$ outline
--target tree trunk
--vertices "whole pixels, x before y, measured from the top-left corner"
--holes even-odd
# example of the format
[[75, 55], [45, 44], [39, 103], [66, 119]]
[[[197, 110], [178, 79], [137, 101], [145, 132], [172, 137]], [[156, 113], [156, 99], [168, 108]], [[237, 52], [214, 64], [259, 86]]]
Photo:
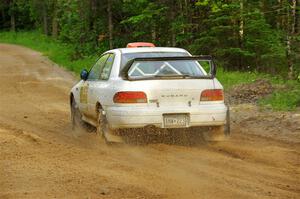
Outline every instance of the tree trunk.
[[240, 16], [239, 31], [239, 35], [241, 40], [243, 39], [244, 35], [244, 19], [243, 15], [244, 5], [243, 0], [240, 0]]
[[111, 3], [112, 0], [107, 0], [108, 2], [108, 10], [107, 8], [108, 14], [108, 23], [109, 39], [109, 45], [110, 49], [113, 49], [113, 29], [112, 14], [111, 5], [112, 1]]
[[297, 0], [296, 9], [296, 14], [295, 25], [296, 25], [295, 29], [295, 33], [298, 34], [300, 33], [300, 0]]
[[14, 32], [16, 31], [15, 24], [15, 15], [13, 12], [11, 15], [11, 31]]
[[58, 36], [58, 23], [57, 16], [54, 16], [52, 20], [52, 37], [56, 39]]
[[[188, 24], [190, 24], [191, 20], [190, 22], [189, 10], [188, 5], [188, 1], [186, 0], [184, 0], [184, 4], [185, 16], [186, 19]], [[184, 26], [185, 27], [184, 32], [189, 32], [189, 29]]]
[[4, 24], [5, 20], [5, 12], [3, 7], [1, 10], [1, 13], [2, 19], [1, 23]]
[[[179, 0], [179, 4], [180, 12], [179, 11], [181, 18], [184, 18], [184, 7], [182, 3], [182, 0]], [[183, 26], [182, 31], [181, 33], [184, 34], [185, 32], [184, 26], [185, 24], [184, 20], [182, 20], [182, 28]]]
[[290, 13], [290, 9], [288, 9], [288, 13], [287, 17], [288, 19], [288, 23], [289, 29], [288, 27], [289, 32], [287, 38], [287, 51], [288, 65], [289, 71], [288, 75], [289, 79], [293, 79], [294, 77], [294, 66], [292, 54], [292, 49], [291, 47], [293, 43], [293, 36], [295, 36], [296, 20], [296, 7], [297, 3], [296, 0], [292, 0], [291, 11]]
[[95, 22], [97, 18], [97, 0], [90, 0], [91, 10], [91, 14], [92, 12], [91, 17], [91, 30], [95, 29]]
[[[281, 26], [280, 21], [281, 23], [281, 12], [279, 8], [277, 11], [277, 15], [276, 26], [278, 30], [279, 30]], [[282, 5], [281, 4], [281, 0], [277, 0], [278, 4], [278, 6], [280, 9]]]
[[57, 9], [57, 1], [55, 0], [53, 2], [53, 9], [52, 24], [52, 37], [56, 39], [58, 36], [58, 24]]
[[171, 27], [171, 44], [174, 48], [176, 45], [176, 33], [174, 29], [173, 23], [175, 19], [175, 12], [174, 8], [175, 10], [175, 5], [173, 5], [175, 4], [171, 5], [170, 21]]
[[291, 18], [292, 16], [291, 23], [291, 34], [293, 35], [295, 34], [296, 26], [296, 13], [297, 15], [296, 10], [297, 12], [296, 8], [297, 9], [296, 5], [297, 7], [297, 0], [292, 0], [292, 8], [291, 6], [292, 10], [292, 14]]
[[97, 1], [98, 0], [90, 0], [91, 10], [91, 19], [90, 30], [96, 33], [95, 35], [94, 33], [94, 42], [96, 47], [98, 47], [99, 43], [98, 44], [99, 38], [99, 33], [97, 29], [97, 23], [96, 23], [98, 18], [97, 15], [98, 17], [97, 13], [101, 12], [98, 10]]
[[156, 28], [155, 24], [153, 24], [151, 30], [152, 28], [151, 33], [151, 38], [153, 43], [157, 42], [156, 41]]
[[[240, 11], [239, 28], [239, 48], [242, 49], [243, 49], [243, 45], [244, 33], [244, 15], [243, 17], [244, 9], [244, 4], [243, 0], [240, 0]], [[238, 61], [238, 66], [239, 70], [243, 69], [243, 63], [242, 65], [243, 60], [241, 56], [239, 56]]]
[[48, 21], [47, 8], [45, 2], [43, 2], [42, 5], [42, 9], [43, 25], [43, 31], [45, 35], [48, 35]]
[[11, 31], [14, 32], [16, 31], [16, 27], [15, 12], [14, 8], [15, 4], [14, 6], [14, 1], [11, 1], [10, 4], [10, 15], [11, 27]]

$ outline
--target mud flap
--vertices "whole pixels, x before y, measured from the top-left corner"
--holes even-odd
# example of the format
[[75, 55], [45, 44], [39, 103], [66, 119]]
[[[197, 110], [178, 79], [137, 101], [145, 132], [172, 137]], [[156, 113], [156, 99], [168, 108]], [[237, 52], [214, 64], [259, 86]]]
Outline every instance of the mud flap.
[[108, 143], [122, 143], [124, 142], [121, 136], [111, 134], [110, 132], [107, 132], [103, 133], [103, 136], [106, 142], [106, 143], [110, 144]]
[[225, 136], [229, 136], [231, 132], [230, 123], [230, 109], [228, 105], [227, 109], [226, 118], [226, 122], [224, 132]]
[[101, 136], [104, 138], [106, 144], [121, 143], [123, 143], [124, 142], [121, 136], [115, 135], [113, 130], [111, 130], [108, 124], [108, 122], [106, 118], [105, 113], [101, 108], [99, 111], [99, 112], [97, 128], [97, 133], [102, 135]]

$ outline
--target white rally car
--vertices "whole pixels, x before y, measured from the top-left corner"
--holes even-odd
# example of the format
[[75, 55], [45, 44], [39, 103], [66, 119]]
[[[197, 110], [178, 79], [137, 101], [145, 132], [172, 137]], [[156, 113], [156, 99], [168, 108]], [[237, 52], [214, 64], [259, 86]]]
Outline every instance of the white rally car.
[[184, 49], [176, 48], [155, 47], [150, 43], [131, 43], [126, 48], [114, 49], [104, 53], [89, 71], [85, 70], [81, 71], [81, 80], [71, 89], [70, 98], [72, 124], [74, 128], [85, 122], [97, 128], [97, 132], [102, 134], [107, 142], [119, 142], [122, 138], [117, 134], [118, 130], [126, 129], [150, 127], [165, 128], [209, 127], [210, 131], [204, 136], [210, 140], [218, 139], [229, 134], [229, 112], [224, 102], [223, 88], [219, 81], [215, 78], [216, 72], [216, 68], [210, 56], [193, 56]]

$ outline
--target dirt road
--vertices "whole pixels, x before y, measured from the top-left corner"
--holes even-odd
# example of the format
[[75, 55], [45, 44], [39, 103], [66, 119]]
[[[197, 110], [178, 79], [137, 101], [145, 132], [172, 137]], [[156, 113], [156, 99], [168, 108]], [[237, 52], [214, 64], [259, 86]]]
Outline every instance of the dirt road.
[[300, 113], [274, 113], [266, 111], [258, 111], [256, 107], [249, 105], [234, 107], [232, 111], [233, 129], [231, 140], [222, 143], [212, 144], [201, 142], [193, 146], [188, 142], [173, 142], [164, 138], [161, 143], [150, 143], [146, 145], [134, 146], [124, 145], [116, 147], [106, 146], [94, 133], [72, 134], [69, 119], [68, 91], [75, 81], [74, 76], [60, 68], [56, 67], [38, 53], [22, 47], [1, 44], [0, 50], [0, 198], [112, 198], [282, 198], [300, 198]]

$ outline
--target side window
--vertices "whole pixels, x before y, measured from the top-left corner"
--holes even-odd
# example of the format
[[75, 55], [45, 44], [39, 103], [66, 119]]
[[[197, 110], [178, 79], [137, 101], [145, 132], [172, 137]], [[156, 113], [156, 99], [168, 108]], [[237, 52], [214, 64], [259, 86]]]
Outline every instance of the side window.
[[114, 54], [110, 54], [106, 62], [100, 75], [100, 79], [103, 80], [108, 80], [110, 75], [111, 71], [114, 61]]
[[101, 72], [107, 59], [109, 56], [109, 54], [105, 54], [107, 55], [102, 56], [92, 68], [89, 73], [88, 80], [98, 80], [100, 76], [100, 72]]

